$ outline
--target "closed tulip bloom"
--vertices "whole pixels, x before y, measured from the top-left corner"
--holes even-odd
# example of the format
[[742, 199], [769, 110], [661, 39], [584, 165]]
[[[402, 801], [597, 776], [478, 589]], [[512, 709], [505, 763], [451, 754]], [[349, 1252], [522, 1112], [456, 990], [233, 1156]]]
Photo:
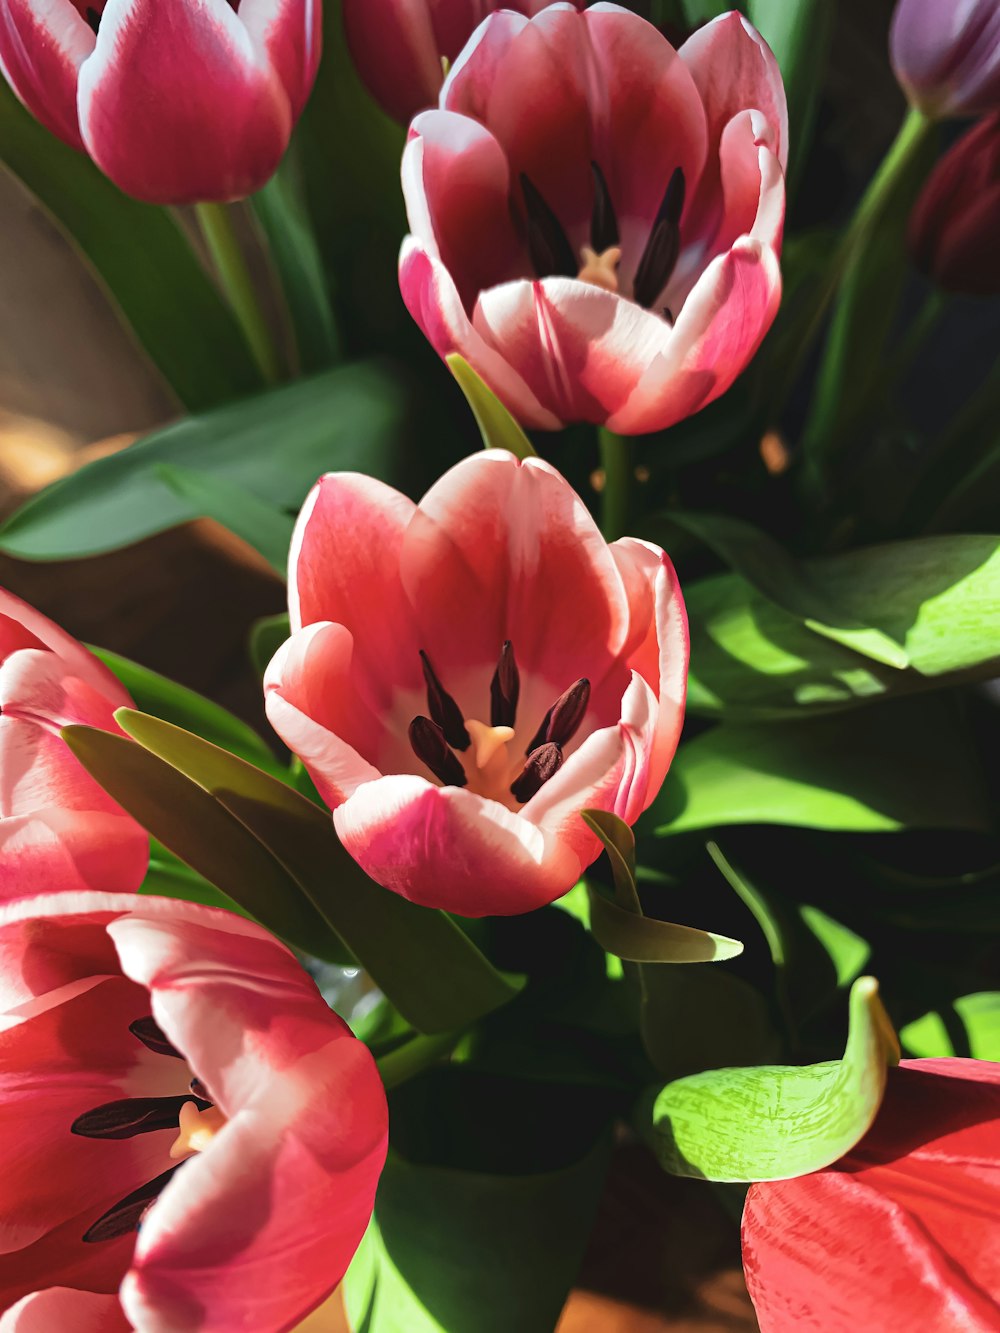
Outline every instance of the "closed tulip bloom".
[[116, 0], [0, 0], [0, 67], [17, 96], [38, 119], [64, 141], [89, 153], [98, 166], [125, 192], [141, 200], [162, 204], [234, 200], [261, 188], [275, 171], [316, 77], [321, 47], [321, 0]]
[[0, 900], [48, 890], [96, 888], [125, 892], [137, 890], [145, 875], [149, 853], [148, 836], [89, 776], [60, 736], [61, 727], [80, 723], [118, 733], [114, 711], [133, 702], [121, 684], [88, 650], [44, 616], [8, 592], [0, 591]]
[[1000, 290], [1000, 112], [983, 119], [952, 146], [935, 167], [927, 181], [911, 215], [908, 234], [909, 250], [916, 265], [946, 291], [975, 295], [996, 295]]
[[[501, 7], [530, 17], [544, 9], [551, 0], [436, 0], [343, 0], [343, 20], [353, 62], [370, 93], [389, 115], [405, 124], [418, 112], [436, 104], [445, 74], [445, 66], [452, 63], [482, 20]], [[580, 8], [587, 0], [573, 0]]]
[[827, 1169], [797, 1179], [751, 1186], [743, 1221], [744, 1268], [762, 1333], [896, 1333], [902, 1329], [944, 1333], [994, 1333], [1000, 1326], [1000, 1064], [968, 1059], [907, 1060], [890, 1072], [886, 1096], [872, 1129], [849, 1154]]
[[304, 762], [331, 809], [341, 842], [374, 880], [414, 901], [469, 916], [528, 912], [563, 895], [602, 849], [579, 815], [590, 806], [613, 812], [630, 824], [653, 799], [667, 772], [681, 729], [689, 650], [684, 607], [672, 566], [660, 548], [629, 538], [607, 545], [582, 502], [555, 469], [535, 458], [522, 463], [504, 451], [485, 451], [456, 465], [417, 504], [366, 475], [330, 474], [319, 482], [302, 511], [292, 543], [289, 598], [293, 635], [272, 661], [265, 678], [267, 713], [278, 734]]
[[580, 13], [570, 4], [554, 4], [532, 19], [504, 11], [487, 18], [456, 62], [441, 92], [440, 107], [415, 118], [403, 162], [403, 181], [412, 235], [405, 241], [400, 262], [401, 292], [412, 315], [441, 355], [460, 352], [523, 424], [550, 429], [581, 419], [629, 434], [662, 429], [694, 412], [724, 392], [752, 357], [775, 316], [780, 298], [779, 250], [783, 224], [787, 119], [783, 86], [774, 58], [758, 34], [735, 12], [707, 24], [676, 51], [654, 26], [618, 5], [600, 3]]
[[898, 0], [891, 25], [890, 50], [894, 71], [911, 104], [933, 118], [975, 116], [1000, 108], [1000, 4], [995, 0]]
[[0, 905], [0, 1116], [6, 1148], [0, 1226], [0, 1333], [188, 1333], [244, 1330], [284, 1333], [320, 1303], [340, 1280], [369, 1221], [387, 1142], [386, 1100], [373, 1058], [327, 1006], [292, 954], [263, 929], [230, 913], [166, 899], [70, 892]]

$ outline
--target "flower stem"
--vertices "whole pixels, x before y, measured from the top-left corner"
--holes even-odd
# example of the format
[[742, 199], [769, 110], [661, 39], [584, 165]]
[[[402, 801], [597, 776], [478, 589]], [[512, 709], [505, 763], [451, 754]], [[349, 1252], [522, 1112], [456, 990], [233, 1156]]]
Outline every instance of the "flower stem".
[[415, 1037], [402, 1046], [377, 1060], [378, 1069], [386, 1089], [398, 1086], [421, 1072], [452, 1052], [458, 1041], [460, 1033], [421, 1035]]
[[258, 298], [234, 229], [228, 205], [215, 203], [198, 203], [195, 207], [196, 216], [219, 281], [256, 364], [265, 382], [273, 383], [278, 379], [279, 369], [276, 348], [259, 303]]
[[602, 508], [601, 526], [605, 539], [610, 542], [626, 534], [628, 527], [630, 512], [632, 469], [631, 460], [631, 446], [628, 440], [604, 427], [598, 429], [598, 438], [601, 462], [604, 475], [604, 484], [601, 492]]

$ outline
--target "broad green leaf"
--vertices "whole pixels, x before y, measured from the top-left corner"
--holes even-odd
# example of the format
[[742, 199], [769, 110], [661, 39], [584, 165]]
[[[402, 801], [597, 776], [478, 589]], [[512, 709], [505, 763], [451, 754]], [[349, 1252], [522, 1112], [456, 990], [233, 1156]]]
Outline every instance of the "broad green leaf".
[[633, 915], [642, 915], [642, 910], [636, 884], [636, 864], [635, 839], [631, 828], [619, 817], [608, 811], [593, 809], [581, 811], [581, 818], [603, 844], [611, 866], [617, 902], [622, 909]]
[[522, 459], [534, 455], [536, 451], [520, 426], [506, 408], [461, 355], [454, 353], [446, 358], [448, 364], [465, 395], [473, 412], [483, 437], [484, 447], [505, 449]]
[[692, 533], [712, 549], [762, 595], [815, 632], [887, 666], [902, 668], [908, 666], [908, 658], [904, 647], [878, 629], [863, 625], [833, 599], [826, 588], [817, 580], [775, 540], [742, 520], [723, 515], [701, 514], [688, 511], [672, 511], [665, 516], [671, 522]]
[[371, 364], [354, 364], [176, 423], [116, 453], [96, 460], [37, 494], [0, 526], [0, 550], [21, 558], [39, 560], [74, 558], [120, 548], [197, 517], [198, 507], [172, 493], [155, 471], [158, 464], [192, 470], [254, 496], [257, 500], [280, 509], [297, 510], [316, 479], [327, 470], [357, 468], [382, 479], [391, 471], [405, 402], [395, 377]]
[[723, 967], [643, 967], [642, 972], [642, 1001], [640, 1011], [640, 1035], [649, 1060], [660, 1075], [669, 1079], [721, 1067], [753, 1065], [778, 1059], [781, 1048], [767, 1001], [761, 992]]
[[501, 976], [447, 914], [418, 906], [372, 883], [345, 851], [336, 836], [330, 816], [282, 782], [189, 733], [144, 714], [122, 709], [115, 715], [123, 729], [139, 743], [195, 783], [262, 844], [400, 1012], [420, 1031], [431, 1033], [459, 1030], [513, 998], [517, 988]]
[[276, 508], [244, 489], [230, 482], [194, 469], [180, 468], [168, 463], [154, 464], [154, 473], [176, 497], [191, 508], [196, 515], [214, 520], [239, 537], [260, 554], [280, 577], [285, 578], [294, 520], [285, 510]]
[[277, 615], [260, 618], [252, 625], [249, 640], [249, 651], [251, 660], [259, 676], [263, 677], [269, 663], [279, 648], [290, 636], [290, 621], [286, 612]]
[[1000, 992], [982, 992], [957, 998], [950, 1007], [930, 1012], [902, 1027], [900, 1031], [900, 1041], [907, 1052], [918, 1058], [970, 1057], [983, 1060], [1000, 1061]]
[[143, 894], [173, 898], [225, 909], [249, 917], [249, 913], [216, 887], [194, 871], [154, 839], [148, 870], [139, 892]]
[[260, 380], [232, 314], [198, 260], [173, 212], [136, 202], [123, 194], [85, 156], [64, 144], [31, 117], [4, 82], [0, 80], [0, 161], [39, 201], [96, 272], [106, 292], [179, 399], [190, 410], [202, 410], [259, 387]]
[[693, 711], [745, 720], [779, 718], [840, 709], [891, 694], [921, 691], [960, 679], [987, 678], [1000, 670], [1000, 620], [995, 611], [1000, 589], [1000, 537], [961, 535], [931, 537], [893, 543], [808, 562], [804, 569], [830, 599], [862, 625], [873, 627], [904, 648], [911, 666], [904, 670], [891, 669], [812, 632], [797, 618], [784, 611], [737, 574], [720, 574], [686, 584], [685, 595], [691, 628], [691, 669], [688, 704]]
[[837, 985], [843, 989], [853, 983], [867, 966], [871, 956], [871, 945], [848, 927], [813, 906], [802, 904], [798, 909], [801, 920], [827, 954], [835, 970]]
[[250, 726], [221, 706], [193, 691], [141, 665], [107, 650], [91, 647], [91, 651], [111, 670], [128, 692], [138, 709], [189, 731], [255, 765], [277, 773], [284, 771], [265, 742]]
[[661, 1164], [673, 1174], [723, 1181], [783, 1180], [820, 1169], [839, 1159], [862, 1138], [873, 1122], [884, 1094], [887, 1066], [898, 1061], [899, 1046], [878, 994], [878, 984], [871, 976], [859, 979], [851, 990], [848, 1038], [843, 1059], [815, 1065], [712, 1070], [667, 1083], [656, 1099], [653, 1111], [654, 1144]]
[[895, 701], [848, 715], [813, 717], [797, 722], [745, 724], [725, 722], [681, 745], [661, 792], [645, 815], [639, 829], [652, 828], [658, 836], [740, 824], [775, 824], [858, 832], [881, 832], [912, 828], [990, 830], [993, 818], [976, 757], [952, 700], [944, 697]]

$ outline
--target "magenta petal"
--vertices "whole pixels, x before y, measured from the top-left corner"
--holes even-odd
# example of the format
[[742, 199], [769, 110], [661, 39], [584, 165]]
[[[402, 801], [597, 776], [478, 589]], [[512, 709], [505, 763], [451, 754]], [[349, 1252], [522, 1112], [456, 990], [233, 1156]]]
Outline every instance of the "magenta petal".
[[269, 61], [256, 50], [249, 33], [226, 0], [206, 0], [165, 7], [160, 0], [108, 0], [96, 48], [79, 73], [79, 112], [84, 143], [97, 164], [127, 194], [154, 203], [237, 200], [261, 187], [273, 173], [287, 145], [293, 120], [289, 97]]
[[[392, 117], [405, 124], [419, 111], [434, 105], [443, 80], [441, 54], [456, 55], [461, 43], [451, 53], [439, 44], [428, 3], [408, 3], [404, 0], [343, 0], [343, 19], [348, 45], [355, 65], [370, 93]], [[475, 23], [467, 0], [456, 5], [467, 37]]]
[[95, 40], [90, 28], [69, 0], [5, 0], [0, 7], [0, 69], [17, 95], [31, 113], [58, 137], [77, 149], [83, 148], [77, 114], [77, 82], [80, 66], [94, 48]]
[[52, 1287], [30, 1294], [19, 1301], [0, 1317], [0, 1333], [75, 1333], [130, 1333], [132, 1326], [125, 1316], [116, 1295], [107, 1295], [64, 1287]]
[[293, 117], [297, 118], [303, 109], [314, 84], [322, 52], [322, 0], [240, 0], [238, 12], [240, 21], [246, 26], [259, 51], [265, 54], [276, 71], [289, 99]]

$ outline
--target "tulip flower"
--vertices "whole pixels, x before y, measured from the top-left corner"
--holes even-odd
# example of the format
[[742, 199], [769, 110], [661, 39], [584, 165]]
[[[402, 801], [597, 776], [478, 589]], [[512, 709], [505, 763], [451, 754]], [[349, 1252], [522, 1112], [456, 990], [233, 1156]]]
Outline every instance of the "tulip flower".
[[848, 1155], [828, 1169], [796, 1179], [751, 1186], [743, 1221], [744, 1267], [762, 1333], [860, 1333], [893, 1333], [905, 1329], [952, 1333], [995, 1333], [1000, 1320], [1000, 1064], [967, 1059], [907, 1060], [890, 1073], [885, 1099], [871, 1131]]
[[[453, 62], [484, 17], [501, 8], [532, 16], [546, 7], [550, 0], [410, 0], [343, 0], [343, 19], [348, 43], [355, 66], [370, 93], [388, 114], [405, 125], [418, 112], [436, 104], [447, 66]], [[579, 9], [587, 0], [573, 0]]]
[[125, 892], [137, 890], [145, 875], [149, 852], [147, 835], [88, 775], [59, 735], [62, 727], [75, 722], [118, 733], [114, 711], [133, 702], [116, 678], [77, 641], [24, 602], [0, 588], [0, 772], [4, 775], [0, 792], [0, 900], [45, 890], [97, 888]]
[[31, 113], [66, 143], [89, 153], [100, 169], [125, 192], [141, 200], [163, 204], [234, 200], [263, 187], [278, 165], [316, 77], [321, 47], [321, 0], [117, 0], [0, 0], [0, 67], [12, 88]]
[[289, 601], [293, 633], [264, 676], [267, 713], [276, 731], [304, 762], [331, 809], [341, 842], [375, 881], [418, 903], [473, 916], [527, 912], [562, 896], [602, 849], [579, 815], [589, 807], [612, 811], [631, 824], [657, 794], [675, 749], [682, 724], [688, 654], [686, 617], [674, 570], [660, 548], [629, 538], [607, 545], [580, 499], [552, 466], [492, 449], [460, 462], [417, 504], [378, 481], [356, 474], [328, 474], [315, 486], [300, 515], [291, 548]]
[[403, 245], [399, 276], [404, 302], [440, 355], [461, 352], [522, 424], [549, 429], [581, 419], [627, 434], [659, 430], [689, 415], [724, 392], [752, 357], [775, 316], [780, 298], [779, 248], [783, 224], [787, 118], [782, 81], [770, 49], [742, 17], [732, 12], [701, 28], [677, 52], [653, 25], [617, 5], [600, 3], [581, 13], [569, 4], [554, 4], [532, 19], [502, 11], [487, 19], [454, 65], [441, 93], [440, 107], [415, 118], [402, 165], [411, 234]]
[[981, 120], [951, 147], [932, 171], [911, 215], [908, 236], [909, 250], [916, 266], [947, 291], [976, 295], [1000, 294], [1000, 247], [996, 244], [1000, 231], [1000, 112]]
[[0, 1213], [0, 1333], [93, 1333], [132, 1328], [148, 1333], [236, 1330], [282, 1333], [317, 1306], [340, 1280], [368, 1224], [387, 1143], [386, 1098], [371, 1055], [327, 1006], [292, 954], [262, 928], [227, 912], [172, 900], [84, 892], [56, 894], [0, 905], [0, 948], [4, 961], [0, 1018], [0, 1114], [6, 1147]]
[[931, 118], [976, 116], [1000, 108], [1000, 7], [995, 0], [899, 0], [893, 15], [890, 37], [890, 52], [894, 71], [910, 103]]

